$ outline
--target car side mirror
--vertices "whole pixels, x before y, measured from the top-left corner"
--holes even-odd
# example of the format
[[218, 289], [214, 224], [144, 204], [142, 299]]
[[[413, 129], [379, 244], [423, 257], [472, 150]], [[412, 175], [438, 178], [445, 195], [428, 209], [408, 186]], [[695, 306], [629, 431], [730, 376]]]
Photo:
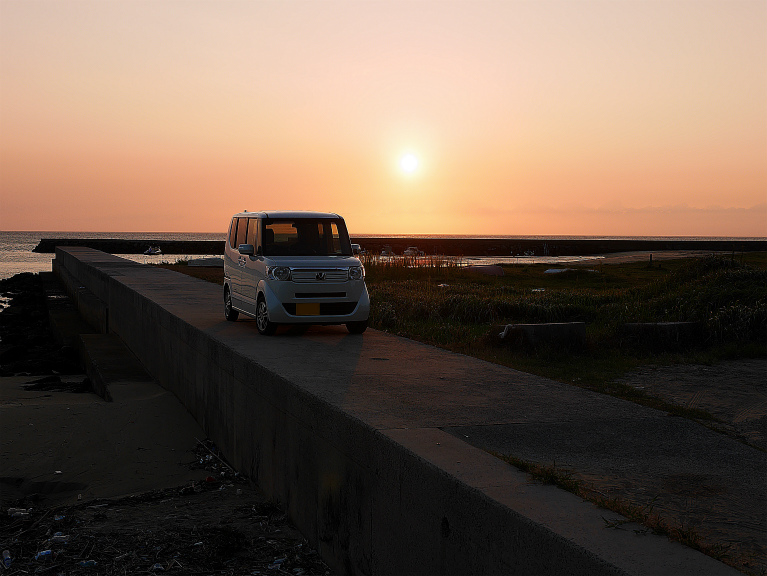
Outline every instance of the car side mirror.
[[240, 244], [238, 247], [238, 252], [243, 255], [253, 256], [255, 252], [254, 247], [252, 244]]

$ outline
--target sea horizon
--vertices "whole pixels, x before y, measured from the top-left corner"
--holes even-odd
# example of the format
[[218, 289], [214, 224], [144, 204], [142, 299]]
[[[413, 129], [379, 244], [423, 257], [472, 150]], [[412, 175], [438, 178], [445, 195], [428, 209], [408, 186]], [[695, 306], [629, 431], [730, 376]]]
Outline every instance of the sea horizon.
[[[49, 238], [146, 240], [148, 245], [150, 241], [222, 241], [226, 236], [226, 232], [84, 232], [62, 231], [0, 231], [0, 280], [9, 278], [19, 273], [28, 272], [36, 273], [51, 270], [52, 254], [36, 253], [32, 251], [41, 239]], [[654, 241], [675, 240], [704, 241], [766, 241], [767, 237], [680, 236], [553, 235], [484, 235], [438, 234], [364, 234], [350, 233], [351, 237], [358, 240], [369, 238], [412, 239], [414, 244], [427, 239], [444, 240], [459, 239], [516, 240], [635, 240]], [[140, 254], [120, 256], [142, 263], [176, 262], [181, 256], [171, 254], [147, 256]], [[210, 255], [184, 255], [185, 259], [210, 256]], [[478, 262], [484, 259], [469, 257]], [[553, 262], [558, 257], [548, 257]]]
[[[548, 239], [571, 240], [658, 240], [731, 241], [746, 240], [767, 241], [767, 236], [713, 236], [699, 235], [695, 236], [685, 235], [614, 235], [600, 234], [588, 235], [542, 234], [533, 235], [525, 234], [457, 234], [435, 233], [359, 233], [350, 231], [348, 236], [359, 238], [394, 238], [399, 239], [412, 238], [435, 239], [526, 239], [535, 240]], [[71, 236], [73, 238], [126, 239], [164, 239], [171, 240], [192, 239], [201, 240], [206, 238], [213, 239], [222, 239], [226, 238], [226, 232], [174, 232], [142, 231], [138, 232], [122, 231], [101, 232], [89, 231], [16, 231], [12, 230], [4, 231], [0, 230], [0, 235], [10, 234], [17, 235], [40, 235], [40, 239], [45, 238], [59, 238]], [[187, 238], [191, 236], [196, 238]]]

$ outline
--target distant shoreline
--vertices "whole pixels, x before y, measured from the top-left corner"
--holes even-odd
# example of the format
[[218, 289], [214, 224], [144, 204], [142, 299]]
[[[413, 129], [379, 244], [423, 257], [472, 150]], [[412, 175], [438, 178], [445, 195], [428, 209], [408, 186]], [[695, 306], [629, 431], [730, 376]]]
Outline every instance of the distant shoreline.
[[[379, 253], [387, 246], [396, 254], [401, 254], [409, 247], [414, 246], [426, 253], [450, 256], [484, 256], [493, 257], [530, 255], [543, 256], [582, 256], [623, 252], [681, 250], [723, 252], [738, 252], [767, 251], [767, 240], [763, 239], [622, 239], [551, 237], [515, 237], [495, 238], [400, 236], [361, 236], [351, 235], [351, 241], [371, 253]], [[72, 238], [43, 238], [32, 251], [39, 253], [55, 253], [55, 246], [82, 246], [96, 249], [113, 254], [142, 254], [150, 246], [159, 246], [164, 255], [221, 255], [224, 251], [224, 240], [187, 240]]]

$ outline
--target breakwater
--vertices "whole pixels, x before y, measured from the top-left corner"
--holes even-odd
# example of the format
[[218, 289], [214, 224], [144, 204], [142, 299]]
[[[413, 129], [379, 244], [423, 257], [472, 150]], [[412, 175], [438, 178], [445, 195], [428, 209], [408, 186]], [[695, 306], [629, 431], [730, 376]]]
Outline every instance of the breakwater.
[[[662, 239], [637, 239], [491, 238], [368, 237], [351, 236], [351, 241], [360, 245], [369, 252], [378, 254], [387, 246], [396, 254], [402, 254], [405, 249], [414, 246], [428, 254], [436, 254], [450, 256], [517, 256], [526, 254], [540, 256], [572, 256], [606, 254], [620, 252], [677, 250], [709, 250], [713, 252], [734, 252], [767, 251], [767, 240], [749, 239], [716, 240]], [[222, 255], [224, 251], [224, 240], [167, 240], [60, 238], [40, 239], [40, 243], [32, 251], [40, 253], [54, 253], [56, 247], [87, 247], [113, 254], [142, 254], [151, 246], [159, 247], [165, 255]]]
[[68, 238], [43, 238], [32, 251], [39, 253], [55, 253], [56, 247], [84, 247], [91, 248], [112, 254], [142, 254], [150, 247], [159, 247], [163, 254], [183, 255], [187, 254], [202, 255], [222, 255], [224, 251], [224, 240], [172, 240], [138, 239]]

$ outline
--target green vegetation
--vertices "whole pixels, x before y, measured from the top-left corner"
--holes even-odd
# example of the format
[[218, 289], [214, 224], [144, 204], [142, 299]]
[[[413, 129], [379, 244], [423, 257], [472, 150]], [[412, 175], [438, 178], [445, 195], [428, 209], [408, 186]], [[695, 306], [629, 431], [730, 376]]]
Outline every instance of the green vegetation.
[[[602, 265], [591, 269], [579, 268], [555, 274], [544, 273], [551, 265], [506, 265], [504, 277], [484, 276], [439, 262], [433, 266], [409, 267], [404, 264], [367, 262], [367, 282], [372, 304], [371, 323], [373, 327], [504, 365], [670, 410], [635, 389], [613, 383], [616, 377], [644, 363], [709, 363], [722, 359], [767, 355], [767, 253], [751, 253], [735, 257], [668, 260], [650, 265], [646, 262]], [[509, 346], [497, 337], [503, 325], [513, 323], [578, 322], [586, 322], [586, 342], [584, 346]], [[660, 350], [650, 342], [638, 341], [625, 333], [623, 324], [641, 322], [696, 322], [695, 343], [665, 344]], [[679, 414], [697, 418], [707, 417], [702, 414]]]

